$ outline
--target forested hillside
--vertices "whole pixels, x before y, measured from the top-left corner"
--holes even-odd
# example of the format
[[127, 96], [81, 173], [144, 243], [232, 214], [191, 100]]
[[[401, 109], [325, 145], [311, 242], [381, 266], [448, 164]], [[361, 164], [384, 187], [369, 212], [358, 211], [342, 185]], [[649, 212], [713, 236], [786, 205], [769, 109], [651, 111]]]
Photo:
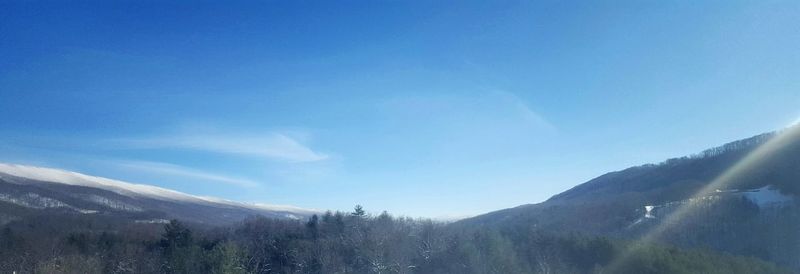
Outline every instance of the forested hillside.
[[[758, 257], [800, 271], [800, 262], [795, 255], [800, 252], [800, 206], [797, 202], [798, 184], [800, 177], [800, 126], [794, 126], [778, 132], [764, 134], [734, 142], [690, 156], [667, 160], [661, 163], [639, 166], [603, 175], [555, 196], [543, 203], [502, 210], [462, 221], [458, 224], [465, 227], [482, 226], [496, 228], [516, 227], [521, 228], [534, 227], [547, 231], [569, 231], [624, 239], [637, 240], [646, 235], [655, 242], [671, 244], [686, 248], [706, 248], [739, 255]], [[715, 181], [719, 184], [712, 188], [707, 187]], [[680, 212], [678, 217], [671, 216], [676, 210]]]
[[[0, 272], [35, 273], [603, 273], [605, 267], [630, 243], [601, 237], [551, 233], [532, 229], [493, 229], [479, 228], [463, 229], [432, 221], [393, 217], [387, 213], [371, 217], [358, 206], [352, 213], [331, 212], [302, 221], [283, 220], [253, 217], [233, 226], [211, 228], [173, 221], [165, 225], [127, 223], [119, 220], [73, 215], [40, 216], [8, 223], [0, 233]], [[706, 250], [683, 250], [668, 246], [647, 245], [617, 272], [622, 273], [787, 273], [772, 264], [751, 258], [724, 255]]]
[[[393, 217], [387, 213], [371, 216], [358, 206], [353, 212], [329, 212], [304, 218], [286, 218], [282, 215], [262, 215], [274, 211], [244, 211], [241, 204], [189, 203], [153, 199], [149, 196], [127, 195], [130, 184], [114, 182], [125, 189], [116, 192], [85, 186], [50, 182], [5, 175], [0, 183], [0, 272], [37, 273], [608, 273], [775, 273], [800, 269], [800, 262], [793, 254], [800, 253], [800, 207], [796, 201], [796, 178], [800, 178], [800, 126], [777, 133], [770, 133], [735, 142], [694, 155], [606, 174], [554, 197], [543, 203], [503, 210], [449, 224], [427, 220]], [[708, 184], [764, 146], [775, 147], [731, 178], [722, 189], [706, 190]], [[645, 241], [638, 240], [665, 225], [670, 227]], [[661, 220], [682, 209], [680, 219], [672, 219], [666, 224]], [[208, 222], [217, 218], [227, 218], [225, 222]], [[166, 221], [172, 216], [181, 216], [178, 220]], [[67, 171], [52, 171], [62, 176]], [[242, 221], [247, 212], [252, 216]]]
[[[799, 127], [794, 127], [780, 133], [770, 133], [735, 142], [691, 156], [606, 174], [554, 197], [544, 203], [503, 210], [450, 224], [427, 220], [393, 217], [387, 213], [372, 216], [359, 207], [352, 212], [331, 212], [302, 219], [268, 218], [256, 214], [240, 222], [207, 223], [220, 208], [193, 206], [188, 218], [164, 223], [166, 215], [156, 210], [140, 210], [155, 207], [152, 199], [125, 196], [99, 189], [37, 181], [13, 176], [1, 179], [3, 188], [0, 204], [0, 272], [37, 273], [604, 273], [610, 271], [617, 273], [778, 273], [800, 269], [800, 262], [791, 255], [800, 253], [800, 205], [794, 202], [800, 159]], [[700, 193], [700, 189], [760, 147], [770, 143], [777, 134], [788, 134], [776, 149], [726, 185], [726, 189]], [[679, 208], [689, 209], [680, 218], [669, 223], [670, 229], [645, 242], [637, 240], [662, 225], [661, 220]], [[163, 209], [175, 212], [175, 206], [165, 205]]]
[[731, 189], [752, 189], [772, 185], [789, 194], [800, 194], [800, 187], [796, 182], [800, 175], [800, 124], [777, 132], [767, 133], [736, 141], [689, 156], [669, 159], [657, 164], [648, 164], [605, 174], [552, 197], [548, 202], [564, 202], [572, 200], [607, 200], [623, 194], [635, 194], [651, 203], [660, 203], [688, 198], [717, 177], [732, 167], [748, 155], [777, 136], [782, 134], [782, 140], [773, 146], [778, 147], [752, 165], [748, 171], [740, 174], [724, 187]]
[[131, 183], [58, 169], [12, 164], [0, 163], [0, 225], [6, 222], [39, 210], [60, 211], [66, 214], [88, 214], [126, 216], [132, 221], [151, 221], [162, 222], [173, 219], [202, 223], [209, 225], [222, 225], [237, 222], [250, 215], [262, 215], [274, 218], [282, 218], [297, 219], [306, 218], [316, 211], [287, 206], [274, 206], [239, 203], [211, 197], [201, 197], [149, 185]]

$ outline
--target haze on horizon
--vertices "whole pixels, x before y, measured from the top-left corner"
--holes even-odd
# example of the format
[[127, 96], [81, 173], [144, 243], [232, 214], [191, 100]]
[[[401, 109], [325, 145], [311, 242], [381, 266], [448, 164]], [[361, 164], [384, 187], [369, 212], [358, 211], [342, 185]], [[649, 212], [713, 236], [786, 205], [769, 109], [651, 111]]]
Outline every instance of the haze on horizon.
[[782, 128], [798, 119], [800, 56], [799, 2], [671, 3], [631, 3], [477, 2], [368, 2], [328, 3], [280, 2], [172, 3], [167, 7], [144, 2], [106, 3], [48, 3], [42, 6], [10, 1], [0, 3], [0, 118], [0, 162], [53, 167], [132, 182], [151, 184], [192, 194], [248, 202], [291, 205], [308, 208], [346, 210], [359, 203], [371, 211], [423, 217], [457, 217], [538, 202], [603, 173], [693, 153], [734, 140]]

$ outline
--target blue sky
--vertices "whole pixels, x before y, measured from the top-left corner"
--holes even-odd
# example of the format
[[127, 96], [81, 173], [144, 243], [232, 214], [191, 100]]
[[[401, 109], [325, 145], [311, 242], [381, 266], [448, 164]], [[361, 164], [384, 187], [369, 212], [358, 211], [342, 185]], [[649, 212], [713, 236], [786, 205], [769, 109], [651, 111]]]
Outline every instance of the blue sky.
[[54, 167], [134, 182], [153, 184], [194, 194], [252, 202], [347, 210], [357, 203], [374, 212], [385, 210], [407, 216], [448, 217], [471, 215], [538, 201], [606, 172], [689, 154], [730, 141], [783, 127], [800, 118], [800, 16], [800, 3], [764, 1], [585, 1], [405, 1], [228, 1], [222, 2], [121, 1], [3, 1], [0, 12], [0, 161]]

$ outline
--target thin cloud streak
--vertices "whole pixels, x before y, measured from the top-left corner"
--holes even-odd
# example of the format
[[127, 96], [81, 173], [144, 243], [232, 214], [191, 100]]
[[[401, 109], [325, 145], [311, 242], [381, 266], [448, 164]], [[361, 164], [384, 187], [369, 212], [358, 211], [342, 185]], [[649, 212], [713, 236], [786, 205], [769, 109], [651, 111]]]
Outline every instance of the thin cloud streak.
[[497, 89], [490, 89], [464, 94], [443, 94], [400, 96], [388, 99], [379, 105], [382, 111], [392, 114], [397, 114], [406, 119], [419, 118], [424, 123], [444, 119], [450, 119], [447, 124], [460, 124], [465, 120], [472, 124], [482, 121], [494, 124], [498, 122], [507, 124], [514, 123], [513, 128], [523, 128], [540, 133], [557, 133], [559, 129], [542, 115], [530, 107], [527, 101], [511, 92]]
[[513, 93], [507, 91], [495, 90], [490, 94], [497, 96], [505, 103], [509, 104], [522, 119], [534, 126], [545, 130], [549, 132], [556, 132], [557, 128], [536, 111], [532, 110], [524, 100]]
[[294, 163], [305, 162], [314, 162], [329, 159], [328, 155], [314, 151], [299, 141], [284, 134], [278, 133], [271, 133], [263, 135], [238, 136], [234, 135], [185, 135], [161, 137], [145, 139], [122, 140], [122, 144], [130, 148], [145, 149], [157, 149], [172, 148], [202, 151], [225, 154], [241, 155]]
[[137, 161], [122, 161], [112, 164], [121, 168], [130, 169], [151, 173], [158, 174], [176, 176], [206, 181], [210, 181], [228, 184], [242, 187], [251, 188], [259, 186], [257, 182], [251, 180], [231, 177], [197, 170], [177, 165], [157, 162]]

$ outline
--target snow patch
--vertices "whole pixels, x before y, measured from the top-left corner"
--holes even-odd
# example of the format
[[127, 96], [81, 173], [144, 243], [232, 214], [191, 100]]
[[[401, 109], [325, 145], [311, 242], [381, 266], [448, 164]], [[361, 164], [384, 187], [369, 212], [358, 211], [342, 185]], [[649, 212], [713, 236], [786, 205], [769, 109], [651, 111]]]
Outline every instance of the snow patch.
[[779, 206], [794, 201], [793, 196], [787, 195], [782, 193], [772, 185], [767, 185], [757, 189], [740, 190], [736, 189], [720, 190], [719, 188], [709, 195], [677, 201], [673, 201], [658, 205], [644, 205], [644, 216], [636, 220], [632, 225], [638, 224], [645, 219], [655, 219], [659, 215], [666, 214], [662, 211], [669, 211], [675, 206], [689, 204], [703, 204], [716, 202], [725, 197], [743, 197], [755, 204], [760, 208]]
[[89, 194], [91, 195], [76, 195], [81, 199], [100, 205], [110, 208], [123, 211], [134, 212], [142, 212], [143, 210], [142, 208], [135, 206], [122, 202], [106, 198], [101, 196], [95, 195]]
[[647, 218], [654, 218], [656, 217], [652, 214], [652, 210], [656, 207], [655, 206], [649, 205], [644, 207], [645, 209], [645, 213], [644, 217]]
[[244, 204], [245, 206], [256, 209], [275, 211], [282, 211], [308, 215], [320, 213], [320, 210], [302, 208], [294, 206], [288, 205], [278, 205], [266, 204], [257, 203], [253, 204]]
[[170, 223], [170, 220], [162, 219], [150, 219], [148, 220], [135, 220], [135, 223], [139, 223], [156, 224], [165, 224]]
[[90, 210], [77, 208], [70, 205], [59, 200], [47, 197], [41, 196], [35, 193], [28, 193], [18, 196], [14, 196], [0, 192], [0, 201], [14, 204], [25, 207], [37, 209], [54, 208], [63, 208], [72, 210], [84, 214], [94, 214], [99, 212], [96, 210]]
[[17, 197], [7, 194], [0, 194], [0, 201], [11, 203], [26, 207], [39, 209], [50, 208], [73, 208], [73, 207], [61, 201], [52, 198], [44, 197], [34, 193], [27, 193]]
[[770, 185], [758, 189], [750, 190], [743, 192], [743, 196], [752, 202], [760, 207], [766, 207], [784, 204], [793, 200], [792, 197], [784, 194]]

